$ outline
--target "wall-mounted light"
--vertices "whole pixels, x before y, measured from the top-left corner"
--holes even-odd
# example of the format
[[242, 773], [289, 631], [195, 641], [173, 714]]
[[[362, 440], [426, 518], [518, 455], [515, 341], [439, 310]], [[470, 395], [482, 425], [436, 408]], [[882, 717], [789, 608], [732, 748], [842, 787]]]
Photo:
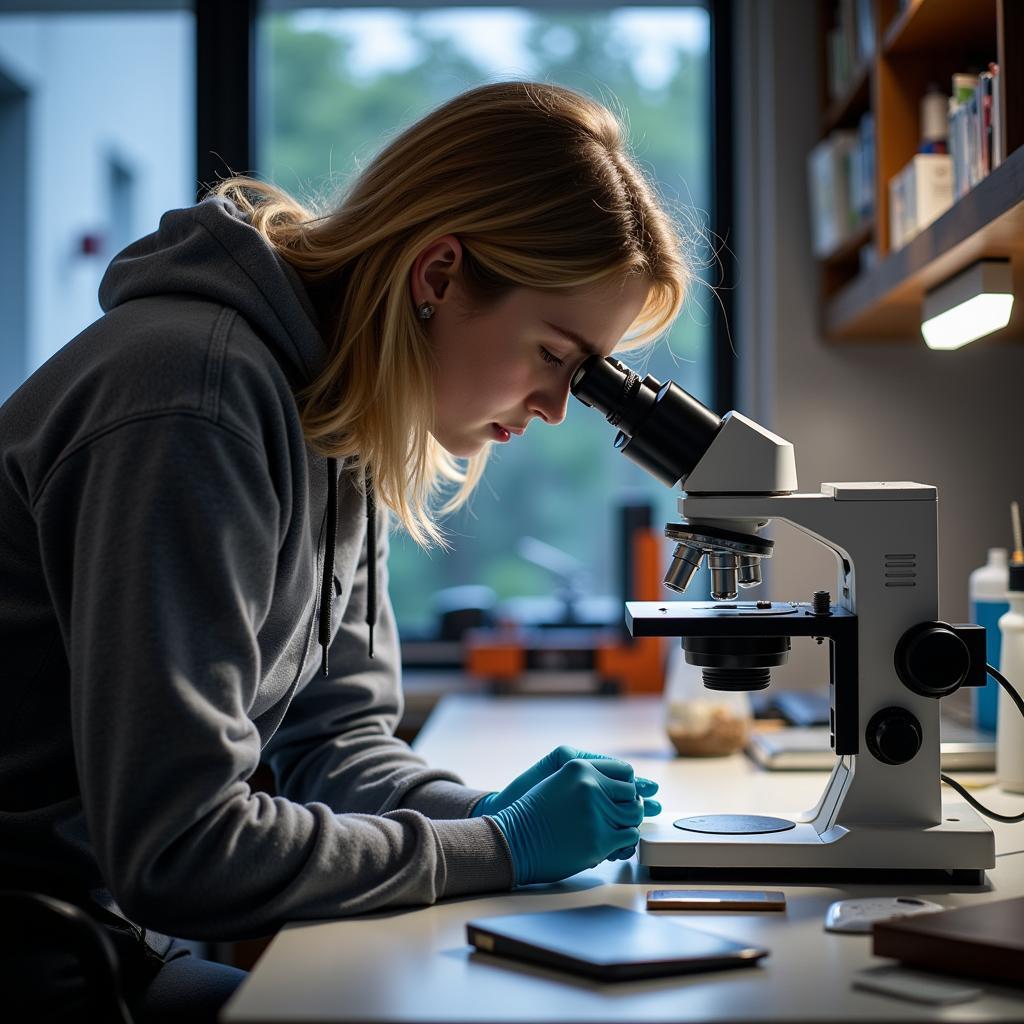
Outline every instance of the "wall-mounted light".
[[921, 330], [928, 347], [938, 350], [950, 350], [959, 348], [971, 341], [1005, 327], [1009, 323], [1013, 302], [1011, 265], [1009, 259], [984, 259], [976, 262], [927, 293], [924, 298]]

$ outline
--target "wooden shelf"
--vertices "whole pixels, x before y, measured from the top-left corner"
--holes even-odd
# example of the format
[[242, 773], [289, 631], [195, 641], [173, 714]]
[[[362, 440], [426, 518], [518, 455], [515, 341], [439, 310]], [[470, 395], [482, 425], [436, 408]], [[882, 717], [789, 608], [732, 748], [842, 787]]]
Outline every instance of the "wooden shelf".
[[925, 293], [981, 257], [1010, 257], [1013, 265], [1015, 293], [1018, 297], [1010, 324], [992, 338], [1024, 338], [1024, 146], [1019, 149], [906, 246], [885, 258], [874, 271], [860, 276], [836, 292], [824, 307], [824, 330], [827, 337], [835, 339], [919, 339], [921, 304]]
[[884, 31], [882, 48], [885, 55], [932, 53], [950, 49], [953, 39], [957, 50], [970, 49], [987, 50], [992, 55], [987, 59], [994, 59], [996, 44], [996, 28], [997, 12], [995, 0], [914, 0]]
[[[835, 341], [888, 339], [913, 343], [920, 338], [921, 303], [926, 292], [981, 257], [1010, 257], [1018, 303], [1010, 324], [1000, 335], [1024, 340], [1024, 0], [882, 0], [868, 0], [874, 15], [875, 56], [859, 69], [845, 94], [830, 104], [822, 95], [822, 137], [838, 127], [853, 127], [865, 110], [873, 113], [875, 210], [869, 233], [861, 233], [818, 262], [821, 323], [824, 336]], [[919, 150], [921, 99], [935, 82], [947, 93], [954, 74], [982, 69], [991, 62], [998, 64], [997, 88], [1001, 116], [994, 129], [1010, 158], [903, 249], [890, 253], [889, 185]], [[861, 0], [820, 0], [819, 51], [825, 62], [818, 83], [826, 82], [830, 32], [839, 31], [844, 39], [867, 28], [851, 10]], [[861, 272], [857, 249], [868, 242], [874, 245], [878, 261], [872, 269]]]

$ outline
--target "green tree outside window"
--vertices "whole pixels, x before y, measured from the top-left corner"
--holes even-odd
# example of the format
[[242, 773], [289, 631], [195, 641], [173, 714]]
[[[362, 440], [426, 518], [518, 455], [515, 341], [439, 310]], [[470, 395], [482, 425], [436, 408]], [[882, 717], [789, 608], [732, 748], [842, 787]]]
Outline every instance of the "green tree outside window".
[[[693, 241], [692, 257], [699, 267], [713, 263], [704, 239], [710, 191], [710, 112], [707, 11], [694, 7], [617, 7], [559, 13], [527, 8], [434, 8], [430, 10], [362, 9], [291, 11], [261, 18], [259, 161], [262, 175], [301, 197], [332, 196], [397, 132], [436, 105], [475, 85], [503, 78], [530, 78], [563, 84], [595, 97], [616, 110], [627, 124], [632, 148]], [[500, 598], [551, 593], [552, 577], [517, 554], [517, 543], [528, 534], [566, 551], [589, 568], [592, 592], [613, 594], [616, 586], [615, 507], [626, 496], [653, 501], [662, 520], [675, 518], [675, 497], [612, 449], [612, 430], [574, 401], [565, 422], [555, 430], [536, 422], [526, 436], [496, 450], [471, 505], [445, 522], [454, 550], [424, 553], [401, 535], [393, 537], [390, 590], [400, 624], [408, 631], [428, 626], [431, 593], [462, 582], [489, 585]], [[674, 380], [706, 402], [711, 395], [711, 289], [698, 282], [692, 289], [688, 308], [666, 340], [627, 359], [636, 369]]]

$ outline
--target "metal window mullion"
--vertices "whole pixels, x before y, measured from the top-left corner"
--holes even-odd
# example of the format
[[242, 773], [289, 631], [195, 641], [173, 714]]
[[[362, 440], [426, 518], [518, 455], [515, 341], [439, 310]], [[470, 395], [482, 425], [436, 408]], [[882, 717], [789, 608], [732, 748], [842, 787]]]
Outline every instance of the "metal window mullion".
[[711, 74], [710, 91], [712, 144], [710, 173], [712, 185], [710, 222], [712, 231], [711, 242], [720, 262], [719, 285], [712, 331], [713, 408], [721, 412], [733, 409], [736, 401], [733, 329], [734, 321], [734, 283], [736, 278], [734, 216], [734, 168], [733, 125], [734, 109], [732, 72], [733, 45], [732, 0], [709, 0]]
[[196, 52], [196, 62], [197, 198], [201, 198], [206, 186], [232, 173], [251, 173], [255, 168], [255, 82], [254, 51], [258, 0], [194, 0]]

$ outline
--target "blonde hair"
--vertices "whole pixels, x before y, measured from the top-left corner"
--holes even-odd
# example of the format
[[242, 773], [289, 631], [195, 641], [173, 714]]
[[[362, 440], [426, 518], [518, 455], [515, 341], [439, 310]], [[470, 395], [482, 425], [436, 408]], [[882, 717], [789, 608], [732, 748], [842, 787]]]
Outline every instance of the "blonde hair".
[[[372, 160], [333, 210], [312, 212], [276, 186], [239, 175], [220, 182], [208, 194], [230, 198], [308, 285], [337, 297], [331, 318], [324, 325], [327, 359], [321, 373], [297, 394], [306, 441], [320, 454], [349, 459], [367, 472], [376, 496], [420, 545], [445, 544], [435, 517], [462, 506], [481, 477], [488, 451], [461, 462], [446, 452], [431, 435], [433, 416], [432, 359], [427, 330], [414, 309], [408, 278], [418, 253], [440, 235], [456, 234], [463, 248], [463, 282], [475, 305], [487, 306], [517, 287], [564, 290], [639, 274], [651, 283], [648, 298], [623, 347], [632, 347], [662, 334], [679, 312], [690, 275], [681, 241], [647, 179], [628, 155], [623, 129], [611, 111], [579, 93], [553, 85], [514, 81], [481, 86], [446, 102], [401, 133]], [[447, 482], [459, 486], [441, 509], [430, 507]]]

